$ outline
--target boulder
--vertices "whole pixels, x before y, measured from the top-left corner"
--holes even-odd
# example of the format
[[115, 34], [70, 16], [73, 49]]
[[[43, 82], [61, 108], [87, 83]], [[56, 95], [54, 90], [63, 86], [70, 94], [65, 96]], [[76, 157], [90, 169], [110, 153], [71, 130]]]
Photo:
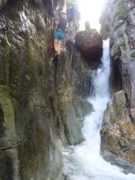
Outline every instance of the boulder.
[[90, 64], [96, 62], [100, 63], [100, 58], [102, 57], [102, 53], [103, 49], [102, 48], [102, 40], [101, 36], [96, 30], [93, 29], [82, 31], [78, 33], [77, 34], [75, 38], [75, 41], [76, 45], [78, 48], [80, 50], [87, 61], [89, 65]]

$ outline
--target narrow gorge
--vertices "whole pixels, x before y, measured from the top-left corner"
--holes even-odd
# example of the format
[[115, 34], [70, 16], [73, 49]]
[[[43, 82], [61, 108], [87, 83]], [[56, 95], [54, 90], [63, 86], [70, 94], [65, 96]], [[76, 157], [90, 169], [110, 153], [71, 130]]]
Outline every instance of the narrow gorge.
[[63, 50], [60, 55], [56, 56], [54, 51], [53, 38], [53, 32], [55, 28], [55, 19], [61, 13], [67, 13], [67, 8], [70, 3], [77, 3], [77, 1], [63, 0], [0, 0], [0, 180], [135, 180], [135, 174], [135, 79], [135, 0], [113, 0], [107, 1], [100, 19], [101, 27], [101, 33], [90, 27], [84, 31], [79, 30], [79, 23], [80, 19], [79, 15], [75, 15], [72, 23], [67, 25], [63, 46]]

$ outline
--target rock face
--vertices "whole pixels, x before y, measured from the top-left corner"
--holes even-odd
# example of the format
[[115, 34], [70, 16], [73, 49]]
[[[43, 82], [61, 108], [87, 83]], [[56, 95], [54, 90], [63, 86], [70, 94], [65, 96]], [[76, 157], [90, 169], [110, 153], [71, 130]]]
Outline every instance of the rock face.
[[5, 180], [13, 179], [16, 180], [22, 179], [27, 180], [61, 180], [62, 156], [62, 149], [65, 145], [76, 144], [82, 141], [83, 139], [81, 132], [81, 123], [85, 115], [92, 110], [91, 106], [84, 98], [89, 95], [90, 85], [90, 78], [91, 70], [85, 62], [83, 61], [73, 45], [67, 48], [67, 51], [61, 54], [58, 58], [54, 58], [52, 52], [52, 39], [53, 23], [51, 14], [54, 13], [63, 6], [64, 2], [59, 0], [55, 1], [47, 0], [24, 0], [18, 1], [14, 0], [4, 1], [0, 1], [0, 40], [0, 179]]
[[[135, 163], [135, 150], [134, 146], [135, 138], [135, 126], [133, 123], [132, 117], [135, 117], [135, 110], [134, 108], [132, 109], [129, 108], [127, 103], [125, 94], [124, 90], [123, 90], [116, 93], [115, 94], [113, 98], [111, 103], [108, 104], [108, 107], [105, 113], [104, 121], [104, 125], [102, 131], [101, 130], [102, 140], [102, 147], [104, 154], [105, 157], [107, 152], [108, 151], [117, 156], [131, 163]], [[105, 148], [105, 152], [104, 150]]]
[[75, 38], [75, 42], [77, 46], [82, 53], [85, 58], [90, 66], [91, 65], [92, 65], [96, 67], [100, 64], [101, 61], [100, 60], [102, 56], [102, 50], [103, 52], [102, 45], [102, 39], [100, 34], [95, 30], [91, 30], [93, 29], [89, 30], [82, 31], [78, 33], [77, 34]]
[[102, 150], [105, 157], [109, 156], [106, 150], [127, 161], [134, 164], [135, 162], [135, 143], [134, 139], [135, 125], [135, 78], [135, 55], [134, 51], [135, 45], [135, 30], [134, 26], [135, 22], [135, 2], [131, 0], [129, 1], [121, 0], [115, 1], [117, 0], [112, 0], [108, 2], [107, 7], [104, 12], [101, 19], [102, 29], [102, 34], [104, 38], [110, 37], [110, 48], [111, 62], [112, 72], [110, 80], [111, 87], [114, 94], [112, 101], [108, 106], [108, 108], [105, 114], [105, 119], [103, 128], [101, 132], [102, 140]]

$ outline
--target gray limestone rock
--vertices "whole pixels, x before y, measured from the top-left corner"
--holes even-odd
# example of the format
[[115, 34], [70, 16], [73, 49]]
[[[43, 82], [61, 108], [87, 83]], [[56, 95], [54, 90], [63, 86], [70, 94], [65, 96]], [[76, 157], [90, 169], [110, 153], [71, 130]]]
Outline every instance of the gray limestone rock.
[[[102, 146], [102, 150], [104, 157], [108, 158], [107, 155], [106, 151], [108, 151], [120, 158], [134, 164], [135, 163], [135, 159], [132, 157], [135, 157], [134, 151], [135, 145], [134, 146], [135, 138], [135, 126], [133, 122], [132, 123], [132, 118], [135, 118], [135, 117], [132, 112], [132, 116], [131, 114], [131, 110], [128, 105], [127, 102], [126, 98], [125, 93], [124, 91], [120, 91], [116, 93], [115, 93], [112, 100], [113, 101], [108, 104], [108, 107], [105, 113], [103, 127], [101, 131], [102, 143], [101, 148]], [[133, 107], [132, 111], [134, 111], [135, 110]]]
[[135, 77], [135, 55], [134, 51], [135, 45], [135, 35], [134, 37], [135, 31], [134, 25], [135, 15], [135, 2], [131, 0], [131, 1], [120, 0], [116, 1], [117, 0], [110, 0], [106, 6], [100, 21], [102, 26], [102, 30], [101, 30], [103, 38], [110, 38], [110, 47], [111, 65], [112, 71], [110, 79], [110, 84], [112, 89], [112, 93], [114, 93], [112, 101], [108, 106], [107, 110], [105, 113], [103, 128], [101, 132], [102, 140], [102, 145], [103, 155], [107, 151], [118, 157], [131, 163], [135, 164], [135, 156], [134, 151], [135, 143], [134, 139], [135, 125], [134, 127], [135, 121]]
[[[64, 1], [34, 1], [16, 1], [9, 0], [4, 9], [0, 10], [1, 15], [0, 18], [0, 152], [0, 180], [10, 179], [19, 180], [19, 179], [32, 180], [60, 180], [62, 175], [62, 148], [67, 145], [72, 144], [77, 144], [83, 140], [81, 129], [82, 120], [86, 114], [92, 111], [92, 107], [85, 99], [89, 94], [91, 69], [82, 59], [80, 55], [75, 49], [73, 44], [73, 48], [62, 53], [59, 57], [55, 57], [51, 48], [53, 44], [52, 34], [54, 29], [53, 24], [53, 19], [47, 10], [48, 5], [53, 11], [61, 7]], [[86, 86], [81, 86], [83, 82]], [[48, 3], [52, 2], [51, 7]], [[0, 1], [2, 3], [6, 1]]]

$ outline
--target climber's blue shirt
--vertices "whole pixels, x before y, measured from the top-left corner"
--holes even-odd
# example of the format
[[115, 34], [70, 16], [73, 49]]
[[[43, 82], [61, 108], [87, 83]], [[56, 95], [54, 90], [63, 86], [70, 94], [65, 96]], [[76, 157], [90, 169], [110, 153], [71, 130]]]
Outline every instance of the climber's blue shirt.
[[64, 41], [64, 31], [61, 29], [56, 29], [54, 32], [54, 39], [57, 39], [61, 41]]

